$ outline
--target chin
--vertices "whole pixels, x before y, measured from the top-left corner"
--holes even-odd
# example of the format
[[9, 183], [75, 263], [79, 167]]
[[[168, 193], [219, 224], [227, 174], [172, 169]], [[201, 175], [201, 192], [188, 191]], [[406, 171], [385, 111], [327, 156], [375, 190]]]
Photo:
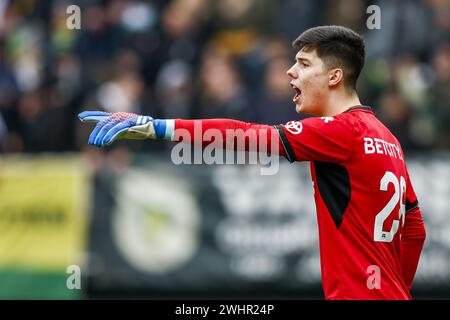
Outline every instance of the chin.
[[321, 114], [322, 113], [318, 112], [318, 109], [316, 105], [309, 105], [305, 106], [302, 102], [301, 104], [296, 104], [296, 111], [298, 114], [312, 116], [320, 116]]
[[305, 109], [302, 104], [296, 104], [296, 105], [295, 109], [298, 114], [307, 114], [306, 110]]

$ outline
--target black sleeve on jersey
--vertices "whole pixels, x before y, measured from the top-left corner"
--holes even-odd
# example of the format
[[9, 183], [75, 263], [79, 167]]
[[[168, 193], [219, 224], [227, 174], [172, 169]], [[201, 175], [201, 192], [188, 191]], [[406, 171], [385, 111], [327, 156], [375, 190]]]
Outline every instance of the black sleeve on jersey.
[[275, 127], [277, 130], [284, 149], [286, 153], [286, 157], [289, 162], [291, 163], [297, 161], [297, 159], [294, 151], [287, 138], [285, 133], [280, 125], [275, 125]]

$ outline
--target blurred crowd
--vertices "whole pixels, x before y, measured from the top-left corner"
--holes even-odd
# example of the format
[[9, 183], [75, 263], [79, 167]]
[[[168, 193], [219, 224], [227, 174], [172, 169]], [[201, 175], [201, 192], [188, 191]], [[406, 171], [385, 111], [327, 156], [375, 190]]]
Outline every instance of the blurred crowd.
[[[13, 0], [0, 0], [0, 151], [4, 153], [57, 151], [77, 151], [85, 148], [90, 126], [81, 126], [76, 116], [82, 110], [124, 111], [150, 115], [156, 118], [231, 118], [260, 123], [277, 124], [304, 117], [296, 114], [292, 101], [293, 93], [286, 72], [292, 63], [295, 52], [290, 43], [308, 27], [326, 24], [338, 24], [350, 27], [366, 36], [367, 61], [359, 82], [359, 91], [363, 104], [372, 106], [378, 116], [397, 136], [406, 151], [450, 150], [450, 17], [450, 3], [446, 0], [378, 0], [157, 0], [149, 1], [127, 0]], [[366, 7], [376, 3], [381, 9], [381, 29], [368, 30]], [[67, 7], [73, 4], [81, 8], [81, 30], [67, 29]], [[153, 149], [139, 144], [139, 148]]]

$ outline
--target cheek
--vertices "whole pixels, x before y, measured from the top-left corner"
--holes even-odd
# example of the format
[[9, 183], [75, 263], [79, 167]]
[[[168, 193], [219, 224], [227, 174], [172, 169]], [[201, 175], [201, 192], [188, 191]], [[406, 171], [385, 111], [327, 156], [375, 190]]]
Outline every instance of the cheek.
[[304, 83], [306, 89], [307, 87], [311, 94], [317, 94], [321, 92], [326, 88], [327, 84], [326, 77], [325, 78], [322, 72], [313, 71], [308, 74], [305, 74]]
[[307, 69], [302, 72], [302, 79], [303, 85], [308, 86], [316, 85], [314, 84], [319, 81], [319, 76], [320, 76], [319, 72], [313, 69]]
[[305, 93], [304, 98], [305, 106], [305, 110], [313, 115], [318, 115], [320, 114], [319, 110], [324, 103], [325, 95], [326, 81], [324, 84], [323, 74], [315, 73], [311, 73], [307, 79], [305, 79]]

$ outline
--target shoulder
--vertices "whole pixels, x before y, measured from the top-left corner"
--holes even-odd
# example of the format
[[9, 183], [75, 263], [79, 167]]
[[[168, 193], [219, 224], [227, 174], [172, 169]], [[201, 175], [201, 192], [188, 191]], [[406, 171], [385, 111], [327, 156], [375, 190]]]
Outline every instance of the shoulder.
[[281, 126], [283, 129], [285, 135], [290, 139], [304, 141], [317, 141], [315, 142], [324, 141], [335, 141], [339, 143], [347, 143], [351, 144], [354, 136], [355, 135], [353, 121], [350, 117], [338, 115], [337, 116], [317, 117], [313, 117], [296, 121], [297, 120], [290, 121]]
[[[329, 116], [309, 118], [305, 119], [300, 122], [302, 126], [305, 130], [310, 130], [325, 134], [340, 135], [353, 134], [355, 127], [355, 118], [348, 114], [340, 114], [335, 116]], [[297, 125], [296, 122], [291, 122], [289, 126]]]
[[315, 160], [329, 162], [337, 162], [339, 163], [347, 161], [351, 156], [354, 144], [353, 139], [352, 126], [348, 124], [346, 117], [332, 116], [334, 117], [323, 117], [309, 118], [297, 121], [290, 121], [279, 127], [279, 131], [280, 139], [288, 154], [296, 154], [291, 158], [299, 161], [308, 160], [308, 161]]

